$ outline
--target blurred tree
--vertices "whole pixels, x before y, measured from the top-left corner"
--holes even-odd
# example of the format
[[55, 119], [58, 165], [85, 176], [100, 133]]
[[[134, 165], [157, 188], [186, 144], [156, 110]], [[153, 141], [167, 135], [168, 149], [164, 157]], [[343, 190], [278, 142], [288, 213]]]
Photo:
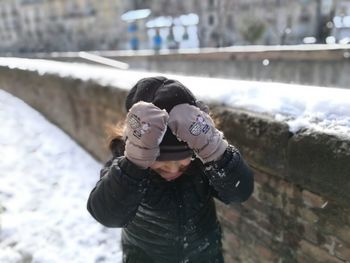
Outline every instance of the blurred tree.
[[246, 18], [242, 24], [240, 28], [240, 32], [245, 41], [246, 41], [250, 44], [255, 44], [262, 37], [265, 32], [266, 28], [265, 24], [261, 21], [254, 18]]
[[317, 43], [326, 43], [326, 38], [331, 35], [332, 30], [333, 26], [333, 22], [332, 21], [335, 15], [336, 3], [337, 2], [333, 1], [332, 4], [330, 12], [326, 14], [321, 14], [321, 4], [322, 4], [320, 0], [317, 0], [317, 12], [318, 16], [317, 23], [317, 29], [316, 33]]
[[134, 0], [130, 1], [132, 2], [132, 8], [136, 10], [137, 9], [143, 9], [150, 8], [152, 0]]

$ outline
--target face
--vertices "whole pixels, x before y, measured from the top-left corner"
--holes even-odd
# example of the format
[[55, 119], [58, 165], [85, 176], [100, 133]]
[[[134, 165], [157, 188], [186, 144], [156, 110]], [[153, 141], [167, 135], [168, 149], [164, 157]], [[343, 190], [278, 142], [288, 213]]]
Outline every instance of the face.
[[150, 168], [156, 172], [163, 178], [168, 181], [174, 180], [182, 175], [189, 165], [191, 161], [191, 157], [182, 160], [172, 161], [156, 161], [156, 162], [152, 164]]

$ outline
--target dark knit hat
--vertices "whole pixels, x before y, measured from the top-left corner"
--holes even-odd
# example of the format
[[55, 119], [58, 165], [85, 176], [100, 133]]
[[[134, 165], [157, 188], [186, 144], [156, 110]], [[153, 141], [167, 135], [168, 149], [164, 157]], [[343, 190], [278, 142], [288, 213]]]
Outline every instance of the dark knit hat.
[[[125, 105], [127, 112], [136, 102], [143, 101], [152, 103], [161, 109], [165, 109], [169, 113], [173, 107], [179, 104], [187, 103], [191, 105], [196, 105], [196, 99], [189, 89], [179, 82], [178, 81], [158, 76], [160, 77], [154, 77], [144, 78], [138, 81], [128, 94]], [[166, 132], [160, 145], [160, 156], [156, 159], [160, 161], [171, 160], [181, 160], [189, 157], [193, 154], [192, 150], [188, 147], [187, 143], [180, 141], [176, 138], [168, 127]]]

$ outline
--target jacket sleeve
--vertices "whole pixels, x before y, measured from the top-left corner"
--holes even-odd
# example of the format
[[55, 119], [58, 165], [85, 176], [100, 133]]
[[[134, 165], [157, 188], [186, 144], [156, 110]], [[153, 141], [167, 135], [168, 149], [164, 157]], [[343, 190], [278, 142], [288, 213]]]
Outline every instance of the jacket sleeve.
[[132, 220], [135, 215], [139, 205], [146, 191], [148, 182], [148, 170], [143, 170], [139, 168], [124, 157], [115, 158], [115, 157], [106, 163], [100, 174], [101, 177], [94, 188], [91, 192], [87, 204], [87, 208], [91, 215], [99, 222], [105, 226], [110, 227], [125, 227]]
[[229, 145], [225, 152], [223, 156], [220, 160], [212, 162], [205, 164], [205, 173], [207, 176], [210, 184], [213, 188], [215, 197], [227, 204], [234, 202], [243, 202], [247, 200], [253, 192], [254, 186], [254, 178], [252, 170], [248, 166], [243, 159], [241, 155], [237, 149], [233, 146]]

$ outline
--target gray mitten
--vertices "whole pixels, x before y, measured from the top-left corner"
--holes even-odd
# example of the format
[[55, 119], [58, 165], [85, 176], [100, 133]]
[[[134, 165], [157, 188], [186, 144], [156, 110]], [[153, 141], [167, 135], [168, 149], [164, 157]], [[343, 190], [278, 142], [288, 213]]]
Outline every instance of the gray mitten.
[[165, 110], [162, 110], [151, 103], [140, 101], [132, 106], [127, 114], [126, 133], [127, 138], [125, 148], [125, 155], [127, 159], [142, 168], [146, 169], [155, 161], [159, 154], [159, 145], [167, 129], [167, 124], [169, 116]]
[[168, 125], [174, 134], [176, 136], [187, 143], [194, 151], [201, 160], [205, 163], [219, 159], [223, 155], [229, 143], [223, 138], [223, 133], [216, 129], [213, 121], [209, 115], [196, 107], [188, 104], [178, 104], [169, 112], [169, 121]]

